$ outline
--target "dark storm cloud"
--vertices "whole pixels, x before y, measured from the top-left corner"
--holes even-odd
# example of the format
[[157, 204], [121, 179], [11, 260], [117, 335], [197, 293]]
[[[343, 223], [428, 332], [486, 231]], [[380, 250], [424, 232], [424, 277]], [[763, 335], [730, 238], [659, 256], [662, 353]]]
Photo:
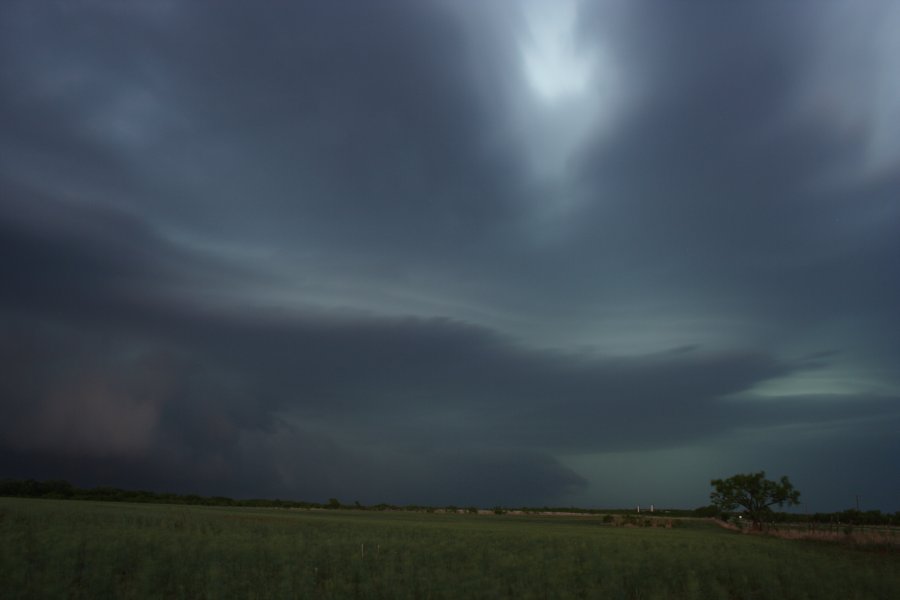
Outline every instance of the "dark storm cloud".
[[[738, 429], [845, 421], [858, 414], [894, 416], [897, 399], [807, 398], [731, 401], [724, 399], [764, 381], [796, 371], [822, 368], [823, 357], [786, 363], [763, 355], [707, 355], [695, 349], [624, 359], [525, 349], [491, 331], [446, 320], [388, 319], [342, 314], [237, 314], [214, 318], [190, 308], [163, 306], [149, 325], [146, 305], [126, 298], [117, 307], [121, 316], [115, 328], [77, 324], [89, 315], [68, 315], [74, 322], [48, 317], [57, 313], [52, 299], [5, 329], [3, 397], [18, 400], [4, 406], [6, 452], [34, 451], [35, 456], [22, 465], [63, 465], [76, 456], [99, 463], [90, 480], [113, 468], [102, 465], [130, 460], [129, 477], [178, 486], [188, 478], [230, 493], [356, 494], [371, 502], [386, 498], [450, 499], [458, 503], [475, 502], [474, 482], [495, 482], [480, 487], [482, 497], [512, 503], [514, 496], [539, 502], [558, 496], [583, 480], [551, 458], [554, 453], [653, 448], [725, 436]], [[70, 302], [59, 298], [54, 304], [70, 308]]]
[[[578, 159], [578, 176], [591, 200], [573, 229], [572, 243], [560, 251], [567, 256], [575, 248], [593, 261], [566, 266], [567, 276], [586, 271], [597, 276], [598, 287], [607, 286], [603, 273], [628, 274], [625, 295], [661, 294], [668, 298], [674, 311], [692, 310], [716, 314], [753, 315], [770, 323], [817, 323], [864, 308], [866, 312], [895, 323], [900, 292], [896, 256], [900, 255], [900, 238], [892, 234], [900, 222], [896, 175], [842, 185], [826, 182], [835, 167], [861, 151], [861, 142], [853, 138], [836, 143], [830, 131], [791, 114], [809, 67], [815, 20], [804, 17], [804, 4], [768, 6], [654, 3], [629, 3], [612, 26], [599, 17], [586, 25], [615, 38], [614, 48], [627, 67], [631, 85], [643, 89], [638, 108], [625, 113], [614, 134], [595, 141]], [[878, 325], [864, 334], [884, 338], [887, 332]]]
[[[508, 3], [491, 7], [441, 2], [152, 3], [86, 1], [70, 3], [6, 2], [0, 9], [0, 152], [0, 343], [3, 459], [21, 474], [237, 494], [445, 503], [540, 503], [571, 498], [602, 501], [597, 482], [569, 465], [614, 455], [699, 447], [733, 457], [733, 470], [775, 459], [749, 440], [790, 448], [799, 476], [817, 470], [814, 448], [876, 436], [898, 416], [900, 245], [896, 174], [869, 169], [898, 158], [873, 133], [898, 102], [871, 59], [854, 76], [859, 92], [835, 96], [835, 121], [855, 116], [871, 81], [887, 109], [860, 113], [852, 128], [807, 116], [827, 28], [806, 4], [616, 3]], [[541, 85], [578, 86], [577, 58], [595, 69], [581, 100], [540, 97], [521, 62], [544, 51], [571, 57], [542, 57]], [[541, 47], [566, 27], [567, 5], [578, 18], [563, 49]], [[848, 452], [848, 464], [865, 465], [874, 445]], [[862, 44], [852, 31], [840, 30], [836, 49]], [[679, 502], [703, 502], [702, 491], [672, 493]], [[791, 430], [810, 432], [802, 447], [792, 447]]]
[[135, 311], [143, 309], [142, 318], [152, 320], [158, 305], [185, 300], [184, 291], [200, 286], [233, 284], [234, 280], [251, 281], [257, 277], [247, 270], [227, 264], [216, 258], [192, 252], [165, 239], [147, 221], [110, 203], [83, 204], [7, 182], [0, 182], [5, 204], [0, 209], [0, 269], [5, 285], [0, 294], [0, 303], [12, 311], [45, 311], [75, 319], [89, 319], [103, 326], [120, 326], [123, 320], [136, 319]]
[[[135, 135], [153, 163], [134, 163], [132, 147], [121, 158], [138, 177], [166, 177], [176, 188], [162, 184], [152, 203], [155, 210], [184, 215], [192, 226], [240, 238], [262, 232], [277, 239], [333, 244], [332, 235], [344, 235], [342, 246], [392, 253], [397, 244], [429, 252], [433, 245], [445, 250], [463, 230], [470, 238], [508, 213], [509, 162], [483, 145], [480, 133], [492, 126], [470, 92], [463, 69], [464, 34], [454, 22], [426, 3], [278, 3], [260, 11], [241, 3], [198, 3], [172, 6], [151, 20], [143, 11], [114, 10], [104, 2], [61, 11], [20, 3], [10, 17], [9, 33], [31, 52], [11, 54], [21, 77], [8, 86], [22, 86], [10, 120], [31, 119], [42, 110], [64, 113], [41, 119], [37, 127], [55, 129], [38, 138], [28, 126], [29, 145], [41, 144], [41, 151], [70, 153], [60, 143], [70, 131], [84, 139]], [[53, 37], [53, 50], [28, 47], [28, 36]], [[152, 143], [160, 132], [172, 138], [163, 150]], [[37, 71], [46, 62], [59, 73]], [[53, 61], [52, 52], [65, 53], [65, 60]], [[251, 215], [244, 209], [250, 203], [257, 208]], [[46, 90], [58, 78], [60, 89]]]

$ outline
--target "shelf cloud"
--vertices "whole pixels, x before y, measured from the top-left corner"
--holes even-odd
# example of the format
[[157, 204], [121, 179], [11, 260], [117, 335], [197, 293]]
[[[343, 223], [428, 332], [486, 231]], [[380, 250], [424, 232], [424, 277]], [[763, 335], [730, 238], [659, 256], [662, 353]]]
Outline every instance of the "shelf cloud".
[[194, 493], [393, 503], [695, 507], [708, 503], [709, 479], [753, 469], [788, 474], [816, 510], [845, 509], [858, 493], [870, 508], [896, 511], [900, 413], [900, 173], [897, 8], [891, 1], [727, 5], [609, 1], [459, 3], [442, 0], [370, 2], [33, 2], [10, 0], [0, 7], [0, 447], [4, 476], [69, 479], [80, 485], [117, 485]]

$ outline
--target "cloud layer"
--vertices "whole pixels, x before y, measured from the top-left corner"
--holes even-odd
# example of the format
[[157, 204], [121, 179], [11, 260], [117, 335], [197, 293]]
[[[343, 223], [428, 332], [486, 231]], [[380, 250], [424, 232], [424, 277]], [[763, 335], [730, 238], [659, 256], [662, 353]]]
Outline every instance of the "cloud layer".
[[816, 509], [844, 508], [857, 492], [875, 507], [896, 511], [900, 399], [900, 235], [897, 115], [900, 100], [890, 23], [900, 23], [894, 3], [721, 7], [643, 2], [363, 3], [115, 2], [85, 1], [61, 4], [8, 1], [0, 10], [0, 271], [0, 452], [9, 474], [236, 495], [448, 504], [704, 504], [710, 478], [761, 468], [790, 475]]

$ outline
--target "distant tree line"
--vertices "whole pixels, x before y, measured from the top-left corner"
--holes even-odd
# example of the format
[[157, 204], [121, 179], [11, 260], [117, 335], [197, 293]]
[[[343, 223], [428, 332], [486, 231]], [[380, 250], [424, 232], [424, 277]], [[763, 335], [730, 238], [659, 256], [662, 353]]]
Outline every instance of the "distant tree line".
[[[796, 523], [833, 524], [900, 526], [900, 512], [890, 513], [884, 513], [879, 510], [860, 511], [853, 509], [847, 509], [842, 511], [832, 512], [819, 512], [808, 514], [781, 512], [773, 511], [766, 516], [766, 523]], [[699, 517], [718, 518], [726, 521], [734, 519], [743, 513], [739, 512], [723, 512], [716, 506], [711, 505], [698, 508], [693, 511], [694, 515]]]
[[37, 481], [30, 479], [26, 480], [0, 479], [0, 496], [40, 498], [130, 502], [143, 503], [178, 504], [222, 506], [305, 508], [327, 508], [329, 505], [277, 499], [237, 499], [221, 496], [204, 496], [192, 494], [161, 493], [143, 490], [129, 490], [107, 486], [102, 486], [91, 488], [79, 488], [66, 481], [58, 480]]
[[[107, 486], [88, 488], [79, 488], [67, 481], [59, 480], [38, 481], [31, 479], [24, 480], [4, 479], [0, 481], [0, 496], [55, 499], [61, 499], [220, 506], [314, 509], [388, 511], [446, 512], [476, 514], [480, 509], [474, 506], [460, 507], [452, 505], [441, 507], [422, 505], [396, 505], [384, 503], [364, 506], [357, 501], [351, 504], [342, 503], [334, 497], [323, 503], [277, 499], [235, 499], [223, 496], [205, 496], [194, 494], [161, 493], [143, 490], [129, 490]], [[773, 523], [834, 523], [860, 525], [889, 525], [900, 526], [900, 512], [889, 514], [877, 510], [861, 511], [850, 509], [838, 512], [807, 514], [772, 512], [768, 517]], [[626, 515], [636, 512], [635, 509], [599, 509], [572, 507], [505, 507], [495, 506], [489, 510], [496, 515], [517, 512], [528, 514], [561, 513], [592, 515]], [[677, 509], [656, 509], [655, 516], [717, 518], [730, 519], [740, 513], [723, 513], [718, 507], [711, 505], [691, 510]]]
[[[378, 511], [389, 511], [442, 512], [476, 514], [481, 510], [475, 506], [460, 507], [453, 505], [441, 507], [414, 504], [398, 505], [384, 503], [363, 505], [357, 501], [348, 505], [333, 497], [323, 503], [275, 499], [237, 499], [221, 496], [203, 496], [195, 494], [162, 493], [143, 490], [129, 490], [107, 486], [88, 488], [79, 488], [67, 481], [59, 480], [38, 481], [31, 479], [24, 480], [4, 479], [0, 481], [0, 496], [40, 498], [172, 504], [249, 507], [261, 507], [323, 509], [348, 509]], [[488, 511], [494, 514], [517, 512], [528, 514], [555, 513], [582, 514], [587, 515], [630, 514], [635, 509], [597, 509], [573, 507], [514, 507], [492, 506]], [[672, 509], [658, 512], [673, 516], [691, 517], [695, 511]]]
[[[148, 503], [246, 507], [261, 507], [319, 509], [349, 509], [378, 511], [395, 510], [424, 511], [435, 512], [435, 508], [430, 506], [410, 505], [399, 506], [383, 503], [365, 506], [357, 501], [351, 504], [344, 504], [334, 497], [323, 503], [290, 500], [257, 498], [251, 499], [235, 499], [223, 496], [205, 496], [193, 494], [162, 493], [144, 490], [130, 490], [107, 486], [88, 488], [79, 488], [67, 481], [61, 480], [37, 481], [32, 479], [20, 480], [3, 478], [0, 482], [0, 497], [16, 497]], [[458, 510], [473, 513], [479, 512], [476, 506]]]

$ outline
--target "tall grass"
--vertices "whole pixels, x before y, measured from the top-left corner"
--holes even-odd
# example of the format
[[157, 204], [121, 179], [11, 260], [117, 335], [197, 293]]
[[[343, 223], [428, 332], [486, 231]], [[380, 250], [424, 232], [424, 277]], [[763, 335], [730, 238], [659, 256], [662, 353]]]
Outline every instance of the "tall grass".
[[895, 552], [867, 552], [842, 546], [741, 535], [709, 526], [687, 526], [674, 529], [605, 527], [600, 519], [478, 515], [304, 511], [124, 504], [0, 498], [0, 579], [3, 598], [628, 598], [633, 599], [900, 598], [900, 556]]

